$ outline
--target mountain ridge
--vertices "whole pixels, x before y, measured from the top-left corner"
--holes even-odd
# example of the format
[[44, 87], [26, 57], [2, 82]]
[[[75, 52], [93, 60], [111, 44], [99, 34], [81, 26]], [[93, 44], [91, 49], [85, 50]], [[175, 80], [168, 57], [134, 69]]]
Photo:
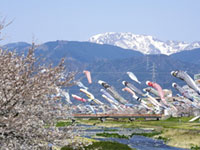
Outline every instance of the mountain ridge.
[[190, 43], [174, 41], [170, 40], [166, 41], [162, 41], [152, 36], [148, 35], [141, 35], [135, 34], [128, 32], [122, 33], [124, 32], [105, 32], [107, 33], [98, 34], [91, 37], [90, 37], [88, 41], [95, 43], [102, 44], [108, 44], [118, 46], [122, 48], [136, 50], [144, 54], [161, 54], [170, 55], [174, 53], [180, 52], [185, 50], [189, 50], [193, 49], [198, 48], [200, 47], [200, 41], [198, 42], [194, 42]]

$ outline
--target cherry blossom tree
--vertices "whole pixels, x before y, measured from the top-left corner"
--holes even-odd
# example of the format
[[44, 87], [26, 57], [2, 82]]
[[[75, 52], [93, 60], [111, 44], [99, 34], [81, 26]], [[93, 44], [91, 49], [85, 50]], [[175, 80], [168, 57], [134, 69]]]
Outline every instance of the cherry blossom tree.
[[[49, 66], [41, 64], [34, 55], [34, 44], [30, 48], [27, 55], [19, 55], [15, 52], [11, 52], [0, 48], [0, 149], [5, 150], [21, 150], [48, 149], [48, 143], [59, 146], [71, 144], [77, 145], [77, 141], [72, 139], [75, 135], [73, 126], [68, 126], [61, 130], [55, 126], [56, 120], [71, 118], [71, 111], [69, 105], [62, 105], [60, 102], [65, 95], [63, 95], [63, 88], [73, 85], [75, 73], [73, 72], [67, 72], [63, 60], [56, 66], [49, 65]], [[0, 31], [5, 26], [0, 25]]]

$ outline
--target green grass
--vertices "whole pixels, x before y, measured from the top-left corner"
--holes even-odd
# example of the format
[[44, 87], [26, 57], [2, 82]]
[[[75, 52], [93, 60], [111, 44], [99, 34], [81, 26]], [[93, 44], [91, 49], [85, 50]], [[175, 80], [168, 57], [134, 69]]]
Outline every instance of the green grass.
[[57, 121], [56, 127], [63, 127], [72, 125], [72, 122], [59, 121], [58, 123]]
[[148, 137], [153, 137], [162, 133], [163, 132], [153, 132], [149, 133], [133, 133], [131, 136], [131, 137], [135, 135], [138, 135]]
[[119, 131], [116, 129], [104, 128], [104, 131]]
[[[95, 149], [102, 150], [136, 150], [131, 148], [127, 145], [115, 142], [107, 141], [98, 141], [100, 142], [95, 142], [88, 146], [85, 146], [84, 149], [87, 150], [97, 150]], [[61, 150], [74, 150], [73, 148], [69, 146], [64, 146], [66, 147], [62, 147]], [[76, 150], [82, 150], [81, 148], [77, 148]]]
[[138, 135], [148, 137], [153, 137], [157, 135], [159, 135], [163, 132], [158, 132], [144, 133], [132, 133], [130, 136], [120, 135], [117, 133], [108, 133], [104, 132], [102, 133], [97, 133], [96, 136], [108, 137], [117, 138], [123, 138], [127, 139], [135, 135]]
[[96, 142], [91, 145], [90, 145], [86, 147], [85, 146], [85, 150], [93, 150], [98, 148], [100, 150], [134, 150], [127, 145], [115, 142], [107, 141], [99, 141], [101, 142]]
[[200, 150], [200, 144], [199, 146], [195, 145], [193, 145], [193, 147], [192, 145], [190, 149], [193, 150]]
[[154, 139], [156, 139], [164, 141], [164, 143], [167, 143], [170, 139], [171, 138], [161, 137], [163, 136], [159, 136]]
[[89, 120], [96, 120], [96, 121], [100, 119], [96, 118], [89, 118]]
[[102, 132], [104, 133], [97, 133], [96, 136], [108, 137], [117, 138], [123, 138], [128, 139], [129, 137], [130, 136], [120, 135], [117, 133], [108, 133]]
[[178, 122], [187, 122], [194, 117], [171, 117], [165, 120], [162, 121]]

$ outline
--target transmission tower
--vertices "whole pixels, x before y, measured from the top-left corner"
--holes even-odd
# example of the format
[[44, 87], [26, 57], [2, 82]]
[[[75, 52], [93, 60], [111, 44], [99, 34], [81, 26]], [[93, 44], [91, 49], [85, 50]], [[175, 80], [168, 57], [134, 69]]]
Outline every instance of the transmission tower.
[[152, 70], [152, 81], [155, 82], [156, 82], [156, 67], [155, 63], [153, 63], [152, 68], [151, 72]]
[[146, 70], [149, 70], [149, 57], [150, 56], [146, 55]]

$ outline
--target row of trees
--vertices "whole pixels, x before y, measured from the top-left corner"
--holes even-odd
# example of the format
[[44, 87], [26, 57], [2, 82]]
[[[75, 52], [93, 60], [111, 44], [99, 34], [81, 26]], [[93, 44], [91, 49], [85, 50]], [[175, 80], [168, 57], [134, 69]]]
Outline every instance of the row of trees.
[[[58, 119], [66, 119], [71, 117], [70, 107], [67, 105], [61, 105], [59, 102], [60, 98], [60, 89], [73, 85], [75, 73], [71, 72], [72, 73], [67, 72], [63, 60], [56, 66], [51, 65], [47, 66], [40, 63], [34, 55], [34, 44], [30, 48], [27, 55], [23, 55], [19, 56], [16, 52], [11, 52], [4, 49], [0, 48], [0, 149], [17, 150], [21, 150], [48, 149], [48, 143], [59, 146], [64, 145], [68, 145], [67, 139], [73, 139], [75, 134], [73, 131], [73, 126], [69, 126], [62, 131], [55, 127], [55, 124]], [[0, 27], [0, 31], [5, 27], [1, 22]], [[72, 140], [69, 144], [73, 144]]]

